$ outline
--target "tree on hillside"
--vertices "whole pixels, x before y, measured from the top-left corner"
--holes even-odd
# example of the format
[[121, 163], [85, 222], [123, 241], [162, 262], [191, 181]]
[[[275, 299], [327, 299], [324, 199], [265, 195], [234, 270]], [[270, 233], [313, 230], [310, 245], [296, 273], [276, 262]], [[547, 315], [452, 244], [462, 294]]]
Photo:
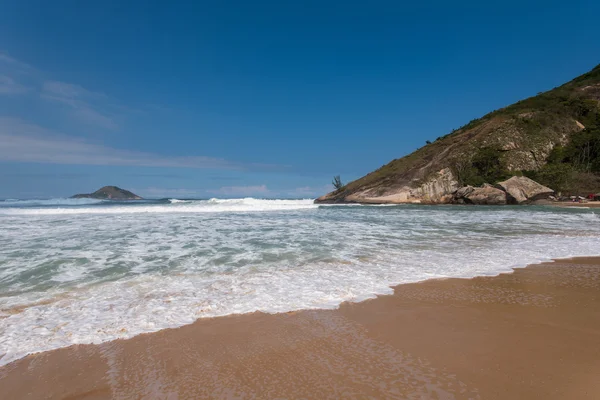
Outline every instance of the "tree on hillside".
[[471, 158], [467, 156], [463, 156], [458, 158], [453, 159], [451, 163], [451, 168], [454, 175], [460, 186], [465, 186], [473, 172], [471, 171], [473, 170], [471, 162]]
[[338, 190], [342, 189], [344, 186], [339, 175], [338, 175], [334, 177], [332, 183], [335, 189]]

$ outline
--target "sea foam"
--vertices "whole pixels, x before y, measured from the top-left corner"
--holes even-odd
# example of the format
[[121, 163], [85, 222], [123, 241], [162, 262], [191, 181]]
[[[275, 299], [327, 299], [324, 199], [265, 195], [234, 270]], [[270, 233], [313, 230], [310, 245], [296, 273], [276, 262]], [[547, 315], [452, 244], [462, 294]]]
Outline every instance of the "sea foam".
[[87, 198], [55, 198], [51, 199], [36, 199], [26, 200], [12, 199], [0, 200], [0, 207], [20, 207], [43, 206], [72, 206], [85, 205], [98, 204], [103, 202], [103, 200]]
[[[71, 207], [7, 208], [0, 208], [0, 214], [9, 215], [36, 215], [77, 214], [120, 214], [143, 213], [192, 213], [215, 212], [249, 212], [306, 209], [314, 209], [318, 207], [311, 199], [301, 200], [280, 200], [245, 198], [243, 199], [226, 199], [192, 200], [169, 199], [169, 204], [147, 202], [137, 204], [131, 201], [129, 204], [104, 202], [105, 207]], [[41, 204], [31, 203], [31, 205], [71, 205], [64, 203], [56, 203], [56, 199], [52, 202]], [[94, 201], [89, 203], [74, 203], [73, 205], [88, 204], [94, 204]], [[67, 200], [77, 200], [75, 199], [63, 199]]]
[[7, 209], [0, 210], [0, 352], [2, 365], [31, 353], [54, 349], [77, 343], [95, 343], [187, 324], [199, 318], [260, 311], [271, 313], [314, 308], [334, 308], [344, 301], [357, 301], [392, 292], [391, 285], [444, 277], [469, 277], [510, 272], [511, 268], [553, 258], [600, 254], [600, 218], [593, 211], [530, 207], [435, 207], [413, 206], [383, 207], [317, 207], [309, 200], [210, 199], [171, 204], [166, 201], [154, 204], [72, 206]]

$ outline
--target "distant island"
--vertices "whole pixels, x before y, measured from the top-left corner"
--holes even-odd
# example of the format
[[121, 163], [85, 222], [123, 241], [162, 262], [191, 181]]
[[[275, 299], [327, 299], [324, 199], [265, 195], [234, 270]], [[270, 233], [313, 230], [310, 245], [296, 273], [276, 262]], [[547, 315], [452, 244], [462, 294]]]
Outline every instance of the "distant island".
[[456, 203], [481, 204], [520, 204], [550, 197], [555, 190], [555, 199], [583, 198], [597, 198], [600, 194], [600, 64], [592, 70], [561, 86], [492, 112], [434, 140], [427, 140], [425, 146], [404, 157], [394, 160], [361, 178], [343, 185], [338, 176], [333, 183], [336, 190], [318, 198], [315, 203], [409, 203], [432, 204]]
[[105, 186], [92, 193], [86, 194], [76, 194], [70, 198], [87, 198], [107, 200], [140, 200], [143, 198], [135, 194], [130, 191], [114, 186]]

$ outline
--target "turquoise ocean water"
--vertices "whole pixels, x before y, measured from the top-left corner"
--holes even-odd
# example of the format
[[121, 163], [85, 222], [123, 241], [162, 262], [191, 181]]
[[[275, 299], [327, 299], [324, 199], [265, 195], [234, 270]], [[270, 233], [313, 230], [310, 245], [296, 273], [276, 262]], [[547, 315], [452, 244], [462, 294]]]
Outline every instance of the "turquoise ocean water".
[[493, 275], [546, 259], [600, 254], [600, 211], [529, 206], [514, 207], [420, 206], [316, 206], [309, 200], [265, 200], [248, 198], [232, 200], [185, 200], [169, 199], [134, 202], [115, 202], [84, 199], [19, 200], [11, 199], [0, 201], [0, 366], [30, 353], [53, 349], [77, 343], [96, 343], [190, 323], [199, 318], [258, 311], [271, 313], [313, 308], [334, 308], [344, 301], [357, 301], [392, 292], [390, 286], [432, 278]]

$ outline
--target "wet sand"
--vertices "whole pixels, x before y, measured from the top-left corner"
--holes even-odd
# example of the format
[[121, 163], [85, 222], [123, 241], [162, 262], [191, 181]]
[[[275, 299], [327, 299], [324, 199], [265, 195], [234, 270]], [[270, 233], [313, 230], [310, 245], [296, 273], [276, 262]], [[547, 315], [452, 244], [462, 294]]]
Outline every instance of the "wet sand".
[[338, 310], [315, 310], [273, 315], [259, 313], [202, 320], [191, 325], [97, 345], [81, 345], [26, 357], [0, 369], [0, 397], [4, 399], [35, 399], [48, 398], [79, 399], [134, 399], [149, 398], [172, 399], [247, 399], [301, 398], [317, 399], [600, 399], [600, 258], [579, 258], [531, 266], [495, 277], [435, 280], [395, 287], [395, 294], [360, 303], [343, 304]]
[[559, 202], [551, 204], [556, 206], [563, 207], [587, 208], [600, 208], [600, 203], [599, 201], [595, 201], [593, 202]]
[[532, 203], [532, 204], [536, 205], [540, 205], [556, 207], [579, 208], [600, 208], [600, 201], [587, 201], [583, 202], [561, 201], [553, 201], [545, 199], [541, 199], [543, 200], [538, 200]]

